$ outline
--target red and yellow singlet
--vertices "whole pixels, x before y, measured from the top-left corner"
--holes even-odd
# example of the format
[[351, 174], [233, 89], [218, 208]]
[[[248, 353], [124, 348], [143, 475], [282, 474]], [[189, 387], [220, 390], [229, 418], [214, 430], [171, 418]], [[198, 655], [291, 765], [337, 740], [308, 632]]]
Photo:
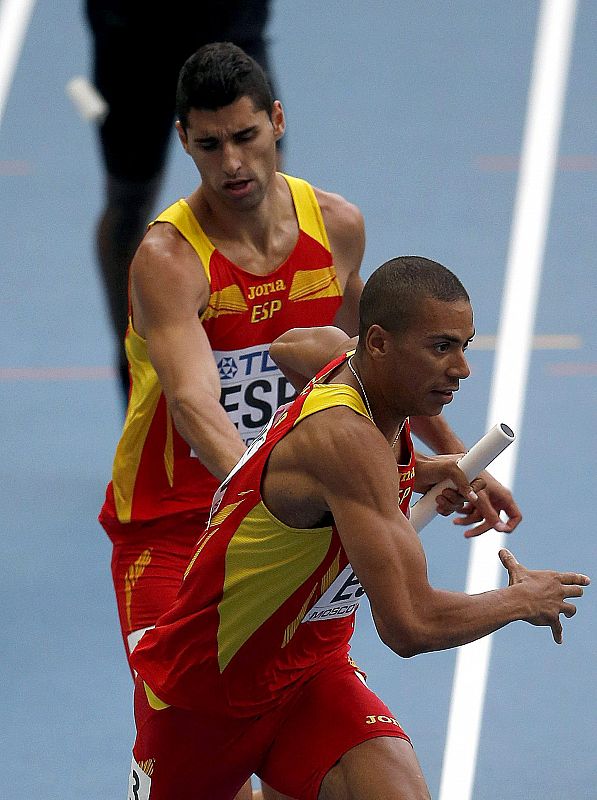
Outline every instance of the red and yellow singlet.
[[[293, 327], [332, 324], [342, 300], [342, 290], [337, 280], [323, 219], [312, 187], [302, 180], [284, 175], [291, 191], [299, 227], [298, 242], [288, 258], [272, 272], [265, 276], [253, 275], [233, 264], [210, 242], [185, 200], [180, 200], [162, 213], [155, 222], [168, 222], [175, 226], [196, 251], [210, 286], [210, 299], [201, 319], [211, 345], [222, 383], [221, 403], [247, 444], [253, 440], [278, 407], [294, 396], [293, 389], [269, 357], [269, 346], [274, 339]], [[173, 425], [159, 381], [149, 359], [145, 340], [136, 333], [129, 319], [125, 344], [130, 367], [131, 393], [123, 433], [116, 451], [112, 475], [99, 521], [124, 523], [154, 519], [188, 510], [209, 509], [218, 482], [198, 460]]]
[[[265, 431], [254, 442], [215, 495], [209, 522], [186, 572], [177, 600], [159, 620], [155, 629], [147, 632], [131, 656], [131, 663], [162, 702], [183, 708], [212, 711], [225, 707], [231, 715], [240, 717], [263, 713], [275, 707], [286, 688], [296, 687], [338, 654], [347, 653], [357, 607], [364, 592], [349, 563], [335, 526], [310, 529], [291, 528], [274, 517], [264, 505], [260, 490], [262, 475], [269, 454], [282, 437], [309, 415], [336, 406], [346, 406], [362, 416], [368, 416], [360, 394], [347, 385], [317, 383], [346, 359], [343, 355], [324, 368], [293, 403], [279, 409]], [[406, 515], [414, 478], [414, 457], [408, 422], [401, 433], [403, 447], [411, 456], [401, 467], [400, 508]]]

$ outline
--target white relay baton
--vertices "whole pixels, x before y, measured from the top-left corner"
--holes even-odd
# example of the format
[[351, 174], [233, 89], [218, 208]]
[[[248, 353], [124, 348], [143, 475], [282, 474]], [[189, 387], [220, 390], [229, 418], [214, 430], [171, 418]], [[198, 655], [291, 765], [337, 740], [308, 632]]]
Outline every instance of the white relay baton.
[[[459, 467], [470, 481], [477, 477], [500, 453], [514, 441], [515, 437], [513, 432], [505, 423], [499, 423], [492, 428], [457, 462]], [[447, 479], [434, 486], [417, 501], [411, 509], [410, 522], [418, 533], [434, 518], [437, 513], [435, 498], [446, 488], [455, 488], [453, 482]]]

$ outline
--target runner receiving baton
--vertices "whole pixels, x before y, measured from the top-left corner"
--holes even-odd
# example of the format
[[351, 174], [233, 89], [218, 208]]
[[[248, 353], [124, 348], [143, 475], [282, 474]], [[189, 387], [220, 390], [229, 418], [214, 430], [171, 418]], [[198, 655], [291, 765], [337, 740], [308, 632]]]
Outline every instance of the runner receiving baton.
[[[135, 694], [137, 732], [130, 782], [140, 800], [171, 800], [174, 796], [229, 800], [253, 771], [274, 788], [300, 800], [428, 800], [429, 793], [411, 744], [396, 715], [369, 689], [348, 656], [356, 607], [362, 594], [367, 593], [378, 632], [386, 645], [404, 657], [472, 642], [518, 619], [551, 628], [555, 641], [561, 641], [560, 614], [571, 618], [577, 609], [567, 599], [581, 596], [590, 579], [582, 574], [527, 570], [505, 549], [499, 556], [510, 577], [508, 587], [476, 595], [434, 589], [428, 582], [425, 557], [419, 538], [407, 519], [410, 492], [417, 484], [408, 420], [409, 415], [438, 415], [470, 372], [464, 352], [474, 332], [471, 304], [462, 284], [448, 269], [422, 258], [398, 258], [381, 266], [367, 282], [360, 303], [360, 335], [355, 354], [341, 354], [308, 383], [296, 400], [281, 408], [222, 484], [175, 603], [144, 636], [130, 659], [138, 673]], [[465, 498], [476, 489], [450, 460], [440, 458], [432, 481], [429, 469], [423, 483], [452, 478]]]

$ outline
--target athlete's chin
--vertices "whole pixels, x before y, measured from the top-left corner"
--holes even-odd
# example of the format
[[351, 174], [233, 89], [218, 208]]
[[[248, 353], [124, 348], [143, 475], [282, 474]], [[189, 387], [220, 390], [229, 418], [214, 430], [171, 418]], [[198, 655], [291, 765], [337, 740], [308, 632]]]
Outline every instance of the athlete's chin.
[[225, 195], [225, 199], [229, 207], [239, 210], [251, 210], [259, 206], [263, 197], [263, 193], [256, 189], [255, 189], [238, 196], [228, 193]]
[[452, 401], [453, 397], [437, 396], [432, 396], [426, 400], [426, 402], [421, 404], [421, 409], [415, 414], [411, 414], [411, 416], [436, 416], [442, 413], [445, 406]]

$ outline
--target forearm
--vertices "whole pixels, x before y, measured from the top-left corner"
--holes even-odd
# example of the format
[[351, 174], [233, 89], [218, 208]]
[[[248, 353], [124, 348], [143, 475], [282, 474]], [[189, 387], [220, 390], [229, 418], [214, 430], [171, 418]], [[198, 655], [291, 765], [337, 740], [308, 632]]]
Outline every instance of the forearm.
[[490, 634], [511, 622], [525, 618], [528, 613], [528, 606], [519, 587], [510, 586], [505, 588], [474, 595], [431, 589], [429, 597], [423, 602], [414, 605], [407, 626], [401, 621], [394, 625], [380, 625], [380, 634], [388, 646], [401, 656], [410, 657], [420, 653], [442, 650], [467, 644]]
[[187, 442], [195, 454], [210, 472], [220, 481], [224, 480], [246, 450], [245, 446], [237, 430], [218, 401], [208, 393], [202, 393], [200, 397], [195, 396], [191, 399], [183, 396], [177, 397], [170, 401], [169, 406], [176, 429]]
[[452, 430], [445, 418], [441, 414], [433, 417], [411, 417], [410, 421], [412, 432], [436, 454], [464, 453], [467, 449], [462, 441]]

